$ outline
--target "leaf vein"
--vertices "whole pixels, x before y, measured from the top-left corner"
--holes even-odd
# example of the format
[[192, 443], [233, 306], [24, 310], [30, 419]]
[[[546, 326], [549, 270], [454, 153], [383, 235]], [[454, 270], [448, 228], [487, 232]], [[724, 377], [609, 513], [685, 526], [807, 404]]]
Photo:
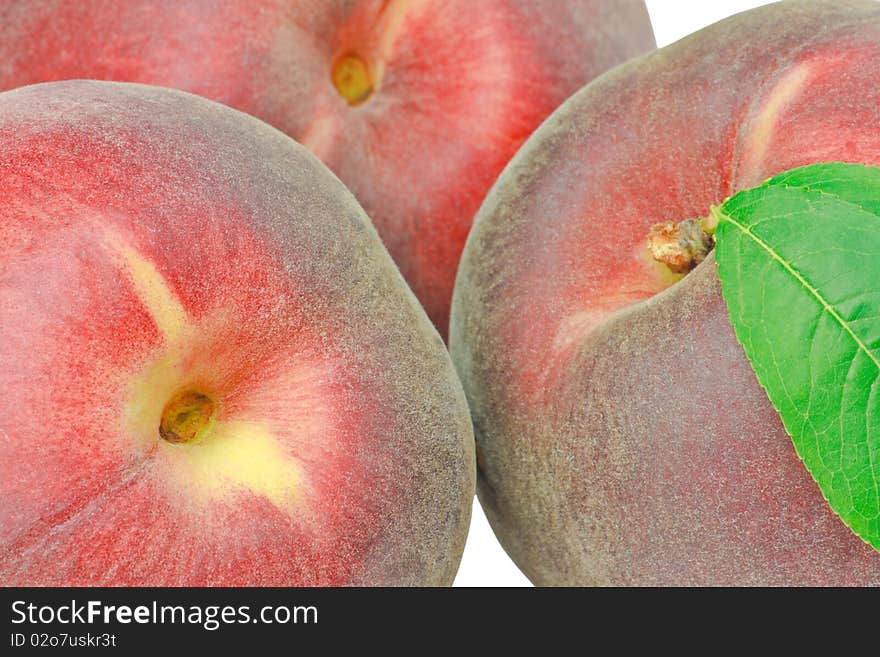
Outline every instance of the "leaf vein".
[[720, 216], [719, 218], [727, 221], [751, 239], [781, 265], [800, 283], [806, 288], [823, 307], [841, 326], [852, 339], [860, 350], [868, 356], [876, 368], [880, 372], [880, 362], [851, 328], [846, 320], [841, 317], [830, 303], [798, 272], [786, 261], [782, 258], [767, 244], [756, 235], [750, 231], [748, 227], [743, 225], [728, 215], [721, 214], [719, 210], [713, 208], [713, 212], [717, 212]]

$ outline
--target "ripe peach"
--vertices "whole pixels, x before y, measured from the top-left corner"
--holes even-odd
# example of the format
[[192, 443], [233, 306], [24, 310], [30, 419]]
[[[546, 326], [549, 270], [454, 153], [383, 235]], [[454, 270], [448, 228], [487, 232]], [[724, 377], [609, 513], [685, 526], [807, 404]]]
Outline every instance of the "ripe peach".
[[245, 114], [183, 92], [113, 82], [58, 82], [0, 93], [0, 506], [0, 582], [9, 585], [236, 585], [451, 584], [467, 533], [474, 478], [472, 433], [464, 397], [441, 339], [407, 287], [352, 194], [311, 154], [278, 131]]
[[655, 44], [643, 0], [321, 0], [302, 3], [285, 0], [179, 0], [165, 4], [139, 0], [121, 3], [104, 0], [0, 0], [0, 90], [53, 79], [88, 78], [139, 82], [184, 89], [227, 104], [265, 120], [310, 148], [346, 183], [370, 215], [389, 251], [442, 335], [447, 333], [449, 305], [459, 256], [476, 211], [495, 178], [526, 137], [569, 95], [610, 66], [648, 50]]
[[538, 584], [767, 584], [880, 584], [880, 556], [837, 519], [804, 467], [735, 338], [720, 291], [713, 257], [682, 279], [649, 257], [645, 242], [654, 224], [707, 216], [711, 205], [778, 172], [815, 161], [836, 160], [880, 164], [880, 3], [850, 0], [843, 2], [780, 3], [739, 15], [607, 73], [568, 100], [526, 143], [488, 195], [465, 249], [453, 301], [450, 347], [471, 404], [478, 449], [478, 494], [498, 537], [525, 573]]

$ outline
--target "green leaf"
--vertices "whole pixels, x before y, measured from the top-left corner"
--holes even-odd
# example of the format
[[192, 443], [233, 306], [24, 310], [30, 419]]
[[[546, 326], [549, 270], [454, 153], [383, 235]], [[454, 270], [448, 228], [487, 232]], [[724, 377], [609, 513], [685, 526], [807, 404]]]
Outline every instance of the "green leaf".
[[801, 457], [833, 510], [861, 538], [880, 551], [880, 168], [838, 162], [802, 167], [772, 178], [759, 187], [730, 197], [720, 208], [713, 208], [709, 223], [717, 220], [715, 253], [724, 296], [735, 333]]

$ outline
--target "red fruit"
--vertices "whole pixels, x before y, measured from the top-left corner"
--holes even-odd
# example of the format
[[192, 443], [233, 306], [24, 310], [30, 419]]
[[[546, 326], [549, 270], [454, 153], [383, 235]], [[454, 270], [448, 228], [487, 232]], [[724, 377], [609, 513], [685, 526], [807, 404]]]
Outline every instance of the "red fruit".
[[472, 442], [467, 408], [444, 346], [403, 281], [358, 203], [319, 161], [292, 140], [254, 118], [186, 93], [122, 83], [66, 82], [33, 86], [0, 94], [0, 548], [0, 582], [9, 585], [249, 585], [450, 584], [465, 541], [473, 492]]
[[139, 82], [183, 89], [227, 104], [265, 120], [310, 148], [345, 182], [366, 209], [400, 269], [441, 333], [446, 336], [450, 298], [459, 256], [476, 211], [497, 175], [525, 138], [570, 94], [607, 68], [654, 46], [643, 0], [327, 0], [304, 2], [285, 0], [178, 0], [174, 2], [87, 0], [0, 0], [0, 90], [53, 79], [88, 78]]
[[708, 215], [710, 206], [775, 174], [810, 162], [836, 160], [880, 164], [880, 5], [872, 1], [782, 3], [741, 14], [625, 65], [587, 86], [559, 109], [524, 146], [487, 197], [465, 249], [453, 304], [450, 346], [471, 404], [478, 444], [478, 494], [497, 535], [526, 574], [538, 584], [804, 584], [825, 585], [880, 584], [880, 555], [857, 537], [833, 513], [803, 465], [732, 332], [711, 257], [681, 281], [649, 256], [645, 241], [654, 224]]

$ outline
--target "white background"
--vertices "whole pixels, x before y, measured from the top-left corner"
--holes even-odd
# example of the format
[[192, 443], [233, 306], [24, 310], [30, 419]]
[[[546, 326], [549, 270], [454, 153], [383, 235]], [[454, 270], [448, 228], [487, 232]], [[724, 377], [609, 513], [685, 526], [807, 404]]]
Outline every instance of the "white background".
[[[496, 539], [477, 501], [475, 500], [471, 527], [459, 572], [455, 581], [455, 586], [531, 586], [529, 582], [508, 557]], [[695, 31], [736, 13], [769, 3], [765, 1], [743, 0], [646, 0], [658, 47], [666, 46]]]

